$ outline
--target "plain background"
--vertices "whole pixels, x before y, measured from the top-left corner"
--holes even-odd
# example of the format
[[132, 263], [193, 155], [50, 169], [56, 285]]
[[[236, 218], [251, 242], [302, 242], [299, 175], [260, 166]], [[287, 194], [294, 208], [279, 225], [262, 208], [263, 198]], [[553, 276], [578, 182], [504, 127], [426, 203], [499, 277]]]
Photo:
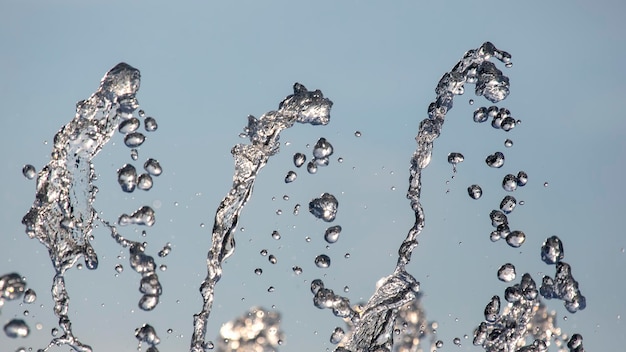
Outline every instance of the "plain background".
[[[297, 80], [310, 89], [321, 89], [334, 103], [328, 127], [297, 126], [282, 133], [283, 148], [260, 173], [252, 200], [242, 213], [236, 251], [224, 267], [224, 276], [216, 291], [216, 302], [209, 324], [209, 336], [216, 338], [220, 325], [258, 304], [282, 312], [285, 351], [316, 351], [335, 348], [327, 341], [334, 327], [344, 322], [313, 306], [309, 282], [321, 277], [327, 286], [357, 302], [368, 300], [378, 279], [393, 272], [397, 249], [414, 219], [404, 194], [419, 121], [424, 118], [438, 81], [465, 53], [488, 40], [513, 55], [513, 67], [505, 70], [511, 81], [511, 97], [497, 105], [509, 108], [522, 123], [509, 133], [472, 122], [472, 110], [493, 104], [473, 95], [473, 85], [466, 85], [466, 95], [457, 96], [424, 177], [423, 201], [427, 223], [408, 269], [421, 283], [428, 319], [439, 323], [437, 338], [445, 342], [441, 350], [481, 350], [471, 344], [473, 330], [483, 319], [482, 311], [492, 295], [502, 295], [506, 285], [495, 278], [498, 267], [508, 261], [540, 282], [543, 273], [554, 275], [554, 267], [541, 263], [539, 249], [545, 238], [557, 234], [565, 244], [565, 257], [587, 300], [587, 310], [569, 315], [560, 300], [547, 302], [565, 333], [582, 333], [587, 351], [615, 350], [626, 344], [625, 264], [623, 160], [626, 153], [624, 108], [625, 7], [621, 1], [486, 2], [442, 1], [380, 3], [363, 1], [237, 1], [230, 2], [64, 1], [0, 1], [0, 92], [1, 152], [0, 273], [19, 272], [39, 295], [34, 305], [7, 302], [0, 313], [1, 324], [20, 316], [31, 326], [31, 337], [22, 340], [0, 336], [1, 351], [45, 346], [56, 323], [49, 292], [53, 271], [44, 246], [26, 236], [20, 220], [34, 201], [35, 182], [20, 175], [24, 163], [40, 168], [48, 162], [53, 135], [74, 116], [75, 103], [92, 95], [105, 72], [122, 60], [142, 71], [142, 84], [138, 97], [141, 107], [160, 124], [140, 148], [138, 167], [149, 157], [159, 159], [164, 169], [150, 192], [122, 193], [116, 181], [116, 169], [132, 159], [118, 134], [94, 160], [100, 191], [94, 206], [110, 221], [145, 204], [155, 207], [157, 222], [147, 232], [148, 252], [168, 268], [158, 272], [164, 288], [161, 304], [149, 314], [137, 309], [139, 276], [128, 266], [128, 254], [101, 229], [94, 232], [100, 266], [97, 271], [71, 270], [67, 276], [74, 334], [97, 351], [135, 350], [134, 328], [150, 322], [161, 338], [160, 351], [187, 351], [194, 313], [201, 308], [198, 286], [206, 272], [205, 261], [215, 209], [231, 185], [233, 163], [229, 152], [251, 113], [256, 116], [276, 108]], [[489, 240], [489, 214], [506, 194], [500, 186], [503, 175], [521, 170], [529, 173], [529, 184], [512, 195], [526, 202], [509, 216], [512, 227], [526, 232], [527, 242], [518, 250]], [[336, 224], [344, 227], [339, 241], [327, 248], [322, 236], [327, 225], [306, 212], [308, 201], [324, 192], [334, 193], [340, 202]], [[311, 158], [311, 147], [322, 136], [336, 147], [330, 165], [312, 176], [292, 165], [292, 154], [302, 152]], [[489, 169], [483, 159], [497, 150], [506, 153], [503, 169]], [[450, 151], [466, 155], [454, 178], [446, 157]], [[478, 201], [470, 200], [465, 189], [474, 182], [482, 185], [485, 195]], [[325, 252], [333, 261], [328, 269], [315, 268], [314, 257]], [[123, 228], [125, 236], [140, 241], [142, 228]], [[157, 252], [169, 241], [173, 248], [168, 258], [156, 258]], [[299, 173], [295, 183], [282, 182], [289, 169]], [[262, 248], [278, 257], [275, 265], [259, 254]], [[290, 269], [296, 264], [305, 270], [297, 277]], [[291, 214], [296, 203], [303, 204], [299, 216]], [[116, 278], [114, 267], [119, 263], [126, 269]], [[512, 149], [503, 146], [506, 137], [515, 141]], [[270, 235], [275, 229], [283, 235], [277, 242]], [[461, 337], [461, 348], [452, 344], [453, 337]]]

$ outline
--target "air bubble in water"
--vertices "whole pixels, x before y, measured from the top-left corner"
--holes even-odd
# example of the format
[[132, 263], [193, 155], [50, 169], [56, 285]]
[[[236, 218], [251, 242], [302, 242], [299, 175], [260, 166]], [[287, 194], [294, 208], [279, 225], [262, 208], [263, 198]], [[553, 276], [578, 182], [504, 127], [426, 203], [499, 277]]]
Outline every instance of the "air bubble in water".
[[305, 154], [301, 153], [298, 152], [293, 155], [293, 161], [295, 166], [299, 168], [300, 167], [306, 162], [306, 158]]
[[517, 231], [512, 231], [506, 238], [506, 242], [512, 247], [517, 248], [521, 246], [525, 241], [526, 237], [524, 232], [516, 230]]
[[317, 173], [317, 165], [315, 161], [311, 161], [307, 163], [307, 169], [308, 173], [313, 174]]
[[31, 304], [36, 301], [37, 297], [37, 295], [35, 291], [33, 289], [29, 288], [24, 293], [23, 302], [27, 304]]
[[314, 261], [317, 267], [322, 268], [327, 268], [330, 266], [331, 260], [327, 255], [323, 254], [321, 254], [316, 257]]
[[316, 143], [313, 150], [313, 156], [317, 159], [321, 159], [326, 158], [331, 155], [333, 154], [333, 147], [326, 139], [322, 137]]
[[506, 263], [499, 268], [497, 274], [499, 280], [505, 282], [509, 282], [515, 279], [516, 275], [515, 267], [514, 265], [510, 263]]
[[564, 252], [563, 245], [560, 239], [556, 236], [551, 236], [545, 240], [541, 248], [541, 259], [547, 264], [555, 264], [560, 261], [564, 258]]
[[33, 179], [36, 175], [36, 170], [34, 166], [29, 164], [26, 165], [25, 164], [22, 170], [22, 174], [28, 179]]
[[144, 119], [144, 127], [147, 132], [152, 132], [157, 130], [158, 126], [157, 122], [156, 121], [153, 117], [148, 117]]
[[325, 232], [324, 237], [325, 241], [329, 243], [335, 243], [338, 239], [342, 229], [341, 226], [337, 225], [337, 226], [328, 227]]
[[296, 172], [292, 171], [289, 171], [285, 177], [284, 182], [286, 183], [290, 183], [296, 180], [297, 176]]
[[137, 184], [137, 175], [136, 170], [134, 166], [130, 164], [126, 164], [117, 170], [118, 177], [118, 181], [123, 191], [129, 193], [133, 192]]
[[25, 338], [29, 336], [30, 330], [28, 326], [24, 320], [18, 319], [11, 319], [4, 327], [4, 331], [7, 337], [12, 338], [19, 338], [17, 337]]
[[137, 118], [133, 117], [126, 120], [122, 121], [119, 125], [118, 129], [120, 133], [126, 134], [134, 132], [139, 128], [140, 122]]
[[140, 146], [144, 143], [145, 139], [145, 136], [141, 133], [137, 132], [133, 132], [129, 134], [127, 134], [124, 138], [124, 142], [127, 147], [132, 148], [136, 148]]
[[336, 327], [330, 337], [330, 343], [334, 344], [338, 344], [343, 338], [345, 335], [345, 333], [343, 329], [339, 327]]
[[159, 176], [162, 172], [162, 168], [160, 164], [157, 160], [150, 158], [144, 163], [144, 169], [150, 174], [154, 176]]
[[515, 198], [507, 195], [503, 199], [500, 204], [500, 209], [506, 214], [507, 214], [511, 213], [514, 209], [517, 203]]
[[474, 184], [468, 187], [468, 193], [471, 198], [476, 200], [477, 199], [481, 198], [482, 194], [482, 190], [480, 186], [476, 184]]
[[502, 187], [505, 191], [512, 192], [516, 190], [518, 185], [518, 180], [516, 176], [511, 174], [507, 174], [503, 179], [502, 183]]
[[513, 142], [511, 139], [506, 139], [504, 143], [505, 147], [509, 148], [513, 146], [514, 143]]
[[153, 181], [150, 175], [145, 173], [138, 176], [137, 181], [137, 188], [143, 190], [147, 191], [151, 189], [153, 185]]
[[488, 156], [487, 157], [485, 161], [487, 165], [493, 168], [499, 168], [503, 166], [504, 164], [505, 158], [503, 153], [499, 152], [495, 152], [495, 153]]
[[331, 194], [327, 193], [323, 193], [320, 198], [316, 198], [312, 200], [309, 204], [309, 210], [316, 218], [321, 219], [327, 222], [331, 222], [335, 219], [337, 211], [338, 203], [337, 199]]

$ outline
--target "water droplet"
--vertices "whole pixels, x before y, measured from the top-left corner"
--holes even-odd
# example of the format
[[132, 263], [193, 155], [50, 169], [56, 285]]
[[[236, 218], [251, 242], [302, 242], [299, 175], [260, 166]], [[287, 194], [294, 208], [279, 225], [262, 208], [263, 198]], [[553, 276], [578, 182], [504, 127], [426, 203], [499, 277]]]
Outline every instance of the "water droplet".
[[271, 235], [273, 239], [278, 240], [282, 239], [281, 238], [281, 236], [279, 232], [275, 230], [274, 230]]
[[511, 213], [514, 209], [516, 205], [516, 199], [513, 197], [508, 195], [503, 198], [503, 199], [500, 204], [500, 209], [506, 214], [507, 214]]
[[549, 183], [548, 182], [544, 182], [543, 186], [544, 184], [544, 187], [548, 187]]
[[276, 264], [277, 262], [277, 258], [272, 254], [270, 255], [269, 255], [268, 259], [271, 264]]
[[260, 252], [261, 255], [263, 256], [267, 256], [268, 252], [267, 249], [262, 249]]
[[343, 163], [344, 159], [341, 157], [340, 157], [337, 159], [338, 163]]
[[131, 148], [130, 155], [131, 159], [135, 161], [138, 160], [139, 155], [138, 154], [138, 150], [134, 148], [132, 150]]
[[456, 152], [451, 152], [453, 153], [449, 153], [447, 158], [448, 162], [449, 163], [455, 166], [459, 163], [463, 162], [464, 161], [464, 157], [463, 154]]
[[30, 330], [28, 326], [24, 320], [18, 319], [11, 319], [4, 327], [4, 331], [7, 337], [12, 338], [19, 338], [17, 337], [25, 338], [29, 336]]
[[11, 273], [0, 276], [0, 301], [5, 300], [12, 300], [20, 298], [23, 294], [25, 290], [26, 284], [25, 280], [17, 273]]
[[141, 133], [137, 132], [133, 132], [129, 134], [127, 134], [124, 138], [124, 142], [127, 147], [132, 148], [136, 148], [140, 146], [144, 143], [145, 139], [145, 136]]
[[157, 130], [158, 129], [158, 125], [156, 121], [153, 117], [148, 117], [144, 119], [144, 127], [147, 132], [152, 132]]
[[338, 202], [336, 198], [332, 195], [328, 193], [323, 193], [320, 198], [316, 198], [312, 200], [309, 204], [309, 210], [316, 218], [321, 219], [327, 222], [331, 222], [335, 219], [337, 211], [338, 206]]
[[480, 186], [475, 184], [474, 184], [468, 187], [468, 193], [471, 198], [476, 200], [477, 199], [481, 198], [482, 194], [482, 190]]
[[486, 306], [484, 310], [484, 316], [486, 321], [492, 323], [496, 321], [498, 317], [500, 310], [500, 300], [499, 296], [493, 296], [489, 303]]
[[439, 348], [443, 347], [444, 344], [442, 340], [437, 340], [435, 344], [436, 347]]
[[159, 267], [160, 270], [162, 271], [166, 271], [167, 269], [167, 265], [163, 264], [162, 263]]
[[300, 275], [302, 272], [303, 271], [301, 267], [297, 266], [293, 266], [292, 269], [292, 270], [296, 275]]
[[305, 154], [301, 153], [298, 152], [293, 155], [293, 161], [295, 166], [299, 168], [300, 167], [306, 162], [306, 158]]
[[22, 170], [22, 174], [28, 179], [33, 179], [36, 175], [36, 170], [34, 166], [29, 164], [25, 164]]
[[322, 137], [316, 143], [313, 150], [313, 156], [317, 159], [327, 158], [329, 156], [333, 154], [333, 147], [326, 139]]
[[278, 215], [282, 215], [282, 210], [281, 209], [277, 209], [275, 213]]
[[316, 257], [314, 263], [315, 261], [316, 266], [320, 268], [327, 268], [329, 267], [331, 262], [330, 257], [326, 256], [328, 255], [321, 254]]
[[31, 304], [36, 301], [37, 297], [37, 295], [35, 291], [33, 289], [29, 288], [24, 293], [23, 302], [27, 304]]
[[505, 147], [509, 148], [513, 146], [514, 143], [513, 142], [511, 139], [506, 139], [504, 143]]
[[275, 291], [275, 287], [271, 286], [266, 290], [271, 293]]
[[511, 174], [507, 174], [503, 179], [502, 183], [502, 187], [505, 191], [512, 192], [516, 190], [518, 185], [518, 180], [516, 176]]
[[335, 243], [338, 239], [342, 229], [341, 226], [337, 225], [337, 226], [328, 227], [325, 232], [324, 237], [325, 241], [329, 243]]
[[299, 213], [299, 211], [301, 206], [300, 204], [296, 204], [294, 207], [293, 211], [293, 215], [297, 216]]
[[153, 181], [150, 175], [145, 173], [138, 176], [137, 181], [137, 188], [143, 190], [147, 191], [151, 189], [153, 185]]
[[488, 120], [488, 112], [487, 108], [483, 107], [479, 107], [481, 108], [476, 109], [473, 114], [473, 120], [477, 123], [482, 123]]
[[337, 344], [344, 338], [345, 334], [344, 330], [342, 328], [338, 327], [336, 327], [330, 337], [330, 343], [335, 344]]
[[135, 336], [139, 341], [139, 349], [140, 351], [141, 343], [144, 342], [148, 344], [153, 347], [160, 343], [160, 339], [157, 335], [155, 329], [151, 325], [147, 324], [143, 324], [141, 328], [137, 328], [135, 331]]
[[158, 252], [158, 256], [164, 258], [162, 257], [166, 257], [171, 251], [171, 243], [167, 242], [164, 247]]
[[150, 174], [154, 176], [159, 176], [162, 172], [162, 168], [157, 160], [150, 158], [144, 163], [144, 170], [148, 172]]
[[469, 99], [469, 105], [473, 105], [474, 104], [474, 100], [473, 99]]
[[513, 118], [509, 116], [509, 117], [504, 118], [501, 123], [500, 126], [501, 129], [507, 132], [513, 129], [516, 125], [516, 120]]
[[155, 221], [155, 212], [150, 206], [144, 206], [139, 209], [131, 214], [132, 215], [123, 214], [119, 217], [118, 222], [119, 226], [124, 226], [133, 224], [137, 225], [141, 225], [152, 226]]
[[117, 170], [118, 177], [118, 181], [123, 191], [129, 193], [133, 192], [137, 184], [137, 175], [136, 170], [134, 166], [129, 164], [126, 164]]
[[123, 272], [123, 268], [122, 264], [119, 264], [115, 265], [115, 270], [117, 273], [121, 273]]
[[517, 185], [521, 187], [525, 186], [526, 185], [528, 181], [528, 177], [527, 173], [523, 171], [519, 171], [517, 175]]
[[545, 240], [541, 248], [541, 259], [547, 264], [555, 264], [560, 261], [564, 258], [564, 252], [563, 245], [560, 239], [556, 236], [551, 236]]
[[354, 135], [356, 136], [354, 137], [361, 137], [362, 133], [359, 131], [355, 131]]
[[517, 248], [521, 246], [525, 241], [526, 236], [525, 236], [524, 232], [515, 230], [517, 231], [512, 231], [506, 238], [506, 242], [512, 247]]
[[317, 164], [314, 162], [316, 161], [311, 161], [307, 163], [307, 170], [309, 174], [313, 174], [317, 173]]
[[297, 176], [296, 172], [292, 171], [289, 171], [285, 177], [284, 182], [286, 183], [290, 183], [296, 180]]
[[255, 274], [257, 275], [261, 275], [263, 272], [264, 271], [260, 268], [256, 268], [254, 271]]
[[503, 166], [504, 164], [505, 158], [503, 153], [499, 152], [495, 152], [494, 154], [487, 156], [486, 160], [485, 161], [487, 165], [493, 168], [499, 168]]
[[456, 337], [453, 339], [453, 343], [458, 346], [462, 346], [461, 345], [460, 341], [461, 342], [460, 338]]
[[126, 134], [134, 132], [139, 128], [140, 122], [137, 118], [132, 117], [132, 118], [122, 121], [119, 125], [118, 129], [120, 133]]
[[515, 267], [512, 263], [507, 263], [503, 265], [498, 269], [497, 274], [499, 280], [505, 282], [509, 282], [515, 279], [516, 275]]

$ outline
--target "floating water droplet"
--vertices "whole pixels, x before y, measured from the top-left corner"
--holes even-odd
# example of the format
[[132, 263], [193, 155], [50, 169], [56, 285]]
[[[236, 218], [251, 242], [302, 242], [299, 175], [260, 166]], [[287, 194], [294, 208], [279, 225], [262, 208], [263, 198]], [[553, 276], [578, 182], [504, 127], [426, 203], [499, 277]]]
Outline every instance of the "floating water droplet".
[[138, 150], [134, 148], [132, 150], [131, 148], [130, 155], [131, 159], [135, 161], [138, 160], [139, 155], [138, 154]]
[[272, 254], [270, 255], [269, 255], [268, 259], [271, 264], [276, 264], [277, 262], [277, 258]]
[[500, 310], [500, 300], [499, 296], [493, 296], [489, 303], [486, 306], [484, 310], [484, 316], [486, 321], [491, 323], [495, 322], [499, 314]]
[[508, 132], [513, 129], [516, 125], [516, 120], [510, 116], [503, 119], [500, 125], [500, 128], [505, 131]]
[[12, 300], [20, 298], [23, 294], [25, 290], [26, 284], [25, 280], [17, 273], [11, 273], [0, 276], [0, 301], [5, 300]]
[[515, 267], [514, 265], [510, 263], [506, 263], [499, 268], [497, 274], [499, 280], [505, 282], [509, 282], [515, 279], [516, 275]]
[[337, 344], [344, 338], [345, 334], [344, 330], [342, 328], [338, 327], [336, 327], [330, 337], [330, 343], [335, 344]]
[[171, 251], [171, 243], [167, 242], [164, 247], [158, 252], [158, 256], [164, 258], [162, 257], [166, 257]]
[[516, 205], [516, 200], [514, 197], [506, 195], [503, 199], [500, 204], [500, 209], [506, 214], [507, 214], [511, 213], [514, 209]]
[[313, 174], [317, 173], [317, 164], [314, 162], [316, 161], [311, 161], [307, 163], [307, 171], [309, 174]]
[[331, 260], [327, 255], [321, 254], [316, 257], [314, 261], [317, 267], [322, 268], [327, 268], [330, 266]]
[[298, 152], [293, 155], [293, 161], [295, 166], [299, 168], [300, 167], [306, 162], [306, 158], [305, 154], [301, 153]]
[[494, 210], [490, 212], [490, 218], [492, 222], [492, 226], [497, 228], [498, 226], [502, 225], [506, 225], [508, 224], [508, 220], [506, 215], [502, 212], [497, 210]]
[[342, 229], [341, 226], [337, 225], [338, 226], [332, 226], [327, 228], [325, 232], [324, 237], [325, 241], [329, 243], [335, 243], [338, 239]]
[[359, 131], [355, 131], [354, 135], [356, 136], [354, 137], [361, 137], [362, 133]]
[[523, 171], [519, 171], [517, 175], [517, 185], [521, 187], [525, 186], [526, 185], [528, 181], [528, 177], [527, 173]]
[[116, 267], [114, 268], [117, 273], [121, 273], [123, 272], [123, 268], [122, 264], [118, 264], [114, 266]]
[[474, 100], [473, 99], [469, 99], [469, 105], [473, 105], [474, 104]]
[[143, 324], [142, 328], [137, 328], [135, 331], [135, 336], [139, 342], [139, 346], [138, 350], [141, 350], [141, 343], [144, 342], [148, 344], [153, 347], [160, 343], [160, 339], [157, 335], [155, 329], [151, 325], [147, 324]]
[[271, 235], [273, 239], [278, 240], [282, 239], [281, 238], [281, 236], [279, 232], [275, 230], [274, 230]]
[[4, 331], [7, 337], [12, 338], [19, 338], [17, 337], [25, 338], [29, 336], [30, 330], [28, 326], [24, 320], [18, 319], [11, 319], [4, 327]]
[[518, 185], [518, 180], [516, 176], [511, 174], [507, 174], [503, 179], [502, 183], [502, 187], [505, 191], [512, 192], [516, 190]]
[[313, 151], [313, 155], [315, 159], [320, 159], [325, 158], [333, 154], [333, 147], [326, 139], [322, 137], [317, 141], [314, 147]]
[[341, 157], [340, 157], [337, 159], [338, 163], [343, 163], [344, 159]]
[[547, 264], [555, 264], [560, 261], [564, 258], [564, 252], [563, 245], [560, 239], [556, 236], [551, 236], [545, 240], [541, 248], [541, 259]]
[[145, 173], [138, 176], [137, 181], [137, 188], [143, 190], [147, 191], [151, 189], [153, 185], [153, 181], [151, 176]]
[[485, 161], [487, 165], [493, 168], [501, 168], [504, 164], [505, 158], [503, 153], [499, 152], [495, 152], [495, 153], [488, 156], [487, 157]]
[[549, 183], [548, 182], [544, 182], [543, 186], [544, 184], [544, 187], [548, 187]]
[[506, 242], [512, 247], [517, 248], [521, 246], [525, 241], [526, 237], [524, 232], [516, 230], [517, 231], [512, 231], [506, 238]]
[[462, 346], [461, 345], [460, 341], [461, 342], [460, 338], [456, 337], [453, 339], [453, 343], [458, 346]]
[[118, 129], [120, 133], [126, 134], [134, 132], [139, 128], [140, 122], [137, 118], [132, 117], [126, 120], [122, 121], [119, 125]]
[[327, 222], [331, 222], [335, 219], [337, 211], [338, 206], [338, 202], [336, 198], [331, 194], [327, 193], [323, 193], [320, 198], [316, 198], [312, 200], [309, 204], [309, 210], [316, 218], [321, 219]]
[[275, 291], [275, 287], [273, 286], [268, 286], [270, 287], [266, 290], [271, 293]]
[[144, 127], [147, 132], [152, 132], [157, 130], [158, 129], [158, 125], [156, 121], [153, 117], [148, 117], [144, 119]]
[[132, 148], [136, 148], [140, 146], [144, 143], [145, 139], [145, 136], [141, 133], [137, 132], [133, 132], [129, 134], [127, 134], [124, 138], [124, 142], [127, 147]]
[[443, 347], [444, 343], [442, 340], [438, 340], [435, 342], [435, 346], [438, 348], [439, 348]]
[[506, 139], [504, 143], [505, 147], [509, 148], [513, 146], [514, 143], [513, 142], [511, 139]]
[[477, 199], [481, 198], [482, 194], [482, 190], [480, 186], [475, 184], [474, 184], [468, 187], [468, 193], [471, 198], [476, 200]]
[[162, 168], [160, 164], [157, 160], [150, 158], [144, 163], [144, 170], [148, 172], [150, 174], [154, 176], [159, 176], [162, 172]]
[[463, 154], [456, 152], [451, 152], [453, 153], [449, 153], [447, 158], [448, 162], [449, 163], [455, 166], [459, 163], [463, 162], [464, 161], [464, 157]]
[[36, 170], [34, 166], [29, 164], [25, 164], [22, 170], [22, 174], [28, 179], [33, 179], [36, 175]]
[[27, 304], [31, 304], [36, 301], [37, 297], [37, 295], [35, 291], [33, 289], [29, 288], [24, 293], [23, 302]]
[[134, 166], [129, 164], [126, 164], [117, 170], [118, 177], [118, 181], [123, 191], [129, 193], [133, 192], [137, 184], [137, 175], [136, 170]]
[[473, 114], [473, 120], [477, 123], [482, 123], [486, 121], [487, 121], [488, 117], [487, 111], [488, 112], [487, 108], [483, 107], [479, 107], [481, 108], [476, 109]]
[[314, 161], [316, 165], [324, 167], [329, 165], [329, 157], [325, 157], [321, 158], [316, 158], [312, 161]]
[[150, 206], [144, 206], [139, 209], [131, 214], [130, 216], [126, 214], [122, 214], [118, 220], [118, 224], [121, 226], [131, 225], [129, 224], [152, 226], [155, 221], [155, 212]]
[[301, 206], [300, 204], [296, 204], [294, 207], [293, 211], [293, 215], [297, 215], [296, 216], [300, 213], [299, 212]]
[[284, 182], [286, 183], [290, 183], [296, 180], [297, 176], [296, 172], [292, 171], [289, 171], [285, 177]]
[[262, 256], [266, 256], [268, 253], [267, 249], [262, 249], [260, 252], [260, 253]]
[[254, 271], [255, 274], [257, 275], [261, 275], [263, 272], [264, 271], [260, 268], [256, 268]]

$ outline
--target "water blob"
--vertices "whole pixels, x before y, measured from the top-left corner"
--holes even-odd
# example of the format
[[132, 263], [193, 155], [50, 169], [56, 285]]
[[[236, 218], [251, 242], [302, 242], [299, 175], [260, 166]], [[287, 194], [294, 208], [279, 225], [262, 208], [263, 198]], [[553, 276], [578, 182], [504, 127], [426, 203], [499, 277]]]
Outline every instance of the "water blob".
[[316, 256], [314, 262], [318, 268], [327, 268], [330, 266], [331, 260], [327, 255], [323, 254]]
[[515, 198], [511, 196], [507, 195], [502, 200], [500, 204], [500, 210], [506, 214], [507, 214], [511, 213], [514, 209], [517, 203]]
[[143, 206], [134, 212], [130, 215], [124, 214], [121, 215], [118, 220], [118, 224], [121, 226], [132, 225], [130, 224], [151, 226], [155, 223], [155, 212], [151, 207], [147, 206]]
[[330, 343], [333, 344], [337, 344], [342, 340], [345, 335], [345, 333], [343, 329], [339, 327], [335, 327], [330, 337]]
[[126, 134], [134, 132], [139, 128], [140, 122], [137, 118], [133, 117], [126, 120], [122, 121], [119, 125], [118, 129], [120, 133]]
[[507, 174], [503, 179], [502, 183], [502, 187], [505, 191], [510, 192], [512, 192], [516, 190], [518, 186], [518, 179], [515, 175], [509, 174]]
[[476, 200], [482, 197], [482, 189], [479, 185], [475, 184], [474, 184], [470, 186], [469, 186], [467, 190], [469, 195], [471, 198]]
[[451, 152], [453, 153], [449, 153], [447, 158], [448, 162], [449, 163], [454, 166], [455, 166], [459, 163], [463, 162], [464, 161], [464, 157], [463, 154], [456, 152]]
[[290, 183], [296, 180], [297, 176], [296, 172], [292, 171], [289, 171], [285, 177], [284, 182], [286, 183]]
[[300, 167], [306, 162], [306, 158], [305, 154], [301, 153], [298, 152], [293, 155], [293, 162], [295, 166], [299, 168]]
[[118, 177], [118, 181], [123, 191], [129, 193], [133, 192], [137, 184], [137, 175], [136, 170], [134, 166], [130, 164], [126, 164], [117, 170]]
[[303, 271], [301, 267], [299, 266], [294, 266], [293, 265], [292, 270], [296, 275], [300, 275], [302, 272]]
[[488, 117], [487, 112], [487, 108], [485, 107], [479, 107], [481, 108], [476, 109], [473, 114], [473, 118], [474, 122], [478, 123], [482, 123], [486, 121], [487, 121]]
[[138, 160], [139, 155], [138, 154], [138, 150], [134, 148], [132, 148], [130, 152], [130, 155], [131, 159], [135, 161]]
[[512, 147], [514, 143], [513, 142], [511, 139], [506, 139], [504, 143], [504, 146], [508, 148]]
[[519, 171], [517, 175], [517, 185], [521, 187], [525, 186], [526, 185], [528, 181], [528, 177], [527, 173], [523, 171]]
[[331, 222], [335, 219], [337, 211], [338, 203], [337, 199], [331, 194], [327, 193], [323, 193], [320, 198], [316, 198], [312, 200], [309, 204], [309, 210], [316, 218], [324, 220], [326, 222]]
[[4, 325], [4, 331], [7, 337], [12, 338], [19, 338], [17, 337], [26, 338], [30, 333], [30, 329], [24, 320], [18, 319], [11, 319], [8, 323]]
[[509, 282], [515, 279], [516, 275], [515, 267], [512, 263], [507, 263], [503, 265], [498, 269], [497, 274], [499, 280], [505, 282]]
[[150, 158], [144, 163], [144, 170], [148, 172], [150, 174], [154, 176], [159, 176], [162, 172], [162, 168], [160, 164], [157, 160]]
[[486, 164], [491, 167], [494, 168], [501, 168], [504, 164], [505, 158], [503, 153], [499, 152], [495, 152], [495, 153], [488, 156], [485, 160]]
[[22, 173], [26, 178], [30, 180], [34, 178], [36, 175], [36, 170], [34, 166], [29, 164], [26, 164], [22, 169]]
[[158, 129], [158, 125], [156, 121], [153, 117], [148, 117], [144, 119], [144, 127], [147, 132], [153, 132], [157, 130]]
[[160, 339], [157, 335], [155, 329], [151, 325], [147, 324], [143, 324], [142, 328], [137, 328], [135, 331], [135, 336], [139, 342], [138, 350], [141, 350], [141, 344], [145, 342], [146, 343], [153, 347], [160, 343]]
[[26, 287], [26, 283], [24, 279], [19, 274], [15, 273], [11, 273], [0, 276], [0, 303], [4, 300], [14, 300], [22, 297]]
[[272, 253], [270, 256], [269, 254], [268, 260], [271, 264], [275, 264], [277, 263], [277, 259]]
[[315, 161], [309, 161], [307, 164], [307, 171], [309, 174], [313, 174], [317, 173], [317, 165]]
[[512, 247], [517, 248], [521, 246], [525, 241], [526, 237], [524, 232], [516, 230], [517, 231], [513, 231], [507, 236], [506, 237], [506, 242]]
[[293, 215], [296, 216], [300, 213], [299, 212], [301, 206], [300, 204], [296, 204], [294, 207], [293, 211]]
[[355, 131], [354, 135], [358, 138], [359, 137], [361, 137], [362, 133], [359, 131]]
[[145, 139], [145, 136], [141, 133], [137, 132], [133, 132], [128, 134], [124, 137], [124, 142], [127, 147], [132, 148], [136, 148], [140, 146], [144, 143]]
[[158, 252], [158, 256], [162, 258], [166, 257], [171, 251], [172, 247], [171, 248], [171, 243], [167, 242], [164, 247]]
[[500, 128], [505, 131], [508, 132], [513, 129], [516, 125], [516, 120], [510, 116], [508, 116], [503, 119], [500, 125]]
[[338, 226], [332, 226], [327, 228], [324, 235], [324, 238], [327, 243], [335, 243], [338, 239], [342, 229], [341, 226], [337, 225]]
[[117, 273], [122, 273], [124, 269], [122, 265], [123, 264], [116, 264], [114, 268]]
[[263, 272], [264, 271], [260, 268], [256, 268], [254, 271], [255, 274], [257, 275], [261, 275]]
[[322, 137], [317, 141], [314, 147], [313, 151], [313, 155], [315, 159], [321, 159], [326, 158], [333, 154], [333, 147], [326, 139]]
[[36, 301], [37, 297], [37, 295], [35, 291], [33, 289], [29, 288], [24, 293], [23, 302], [27, 304], [31, 304]]
[[490, 212], [490, 218], [492, 222], [492, 226], [497, 228], [498, 226], [503, 225], [508, 225], [508, 219], [506, 215], [502, 212], [497, 210], [494, 210]]
[[563, 245], [560, 239], [556, 236], [551, 236], [545, 240], [541, 248], [541, 259], [547, 264], [555, 264], [560, 261], [564, 258], [564, 252]]
[[493, 296], [489, 303], [486, 306], [484, 310], [484, 316], [486, 321], [491, 323], [495, 322], [500, 312], [500, 300], [499, 296]]
[[151, 189], [153, 185], [153, 181], [151, 176], [149, 174], [145, 173], [138, 176], [137, 181], [137, 188], [141, 190], [147, 191]]
[[281, 236], [279, 232], [275, 230], [274, 230], [271, 235], [273, 239], [278, 240], [282, 239], [281, 238]]

